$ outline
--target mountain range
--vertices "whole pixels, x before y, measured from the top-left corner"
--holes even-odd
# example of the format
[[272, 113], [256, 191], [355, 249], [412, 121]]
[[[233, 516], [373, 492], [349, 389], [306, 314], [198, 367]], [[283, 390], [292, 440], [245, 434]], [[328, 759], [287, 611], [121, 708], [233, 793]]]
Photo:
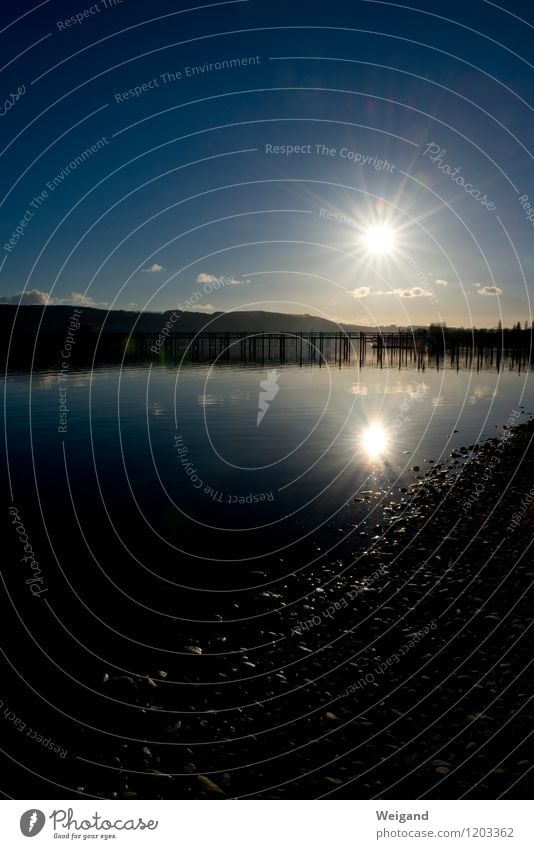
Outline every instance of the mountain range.
[[[128, 334], [132, 332], [159, 333], [168, 321], [172, 321], [172, 328], [174, 333], [188, 333], [201, 331], [236, 332], [270, 332], [295, 333], [313, 331], [323, 332], [358, 331], [371, 331], [377, 328], [362, 325], [340, 324], [325, 318], [304, 314], [291, 314], [262, 311], [248, 311], [216, 312], [209, 314], [191, 311], [142, 312], [78, 307], [79, 313], [74, 313], [74, 307], [62, 305], [25, 305], [19, 307], [0, 303], [0, 334], [5, 338], [14, 326], [17, 334], [56, 333], [65, 330], [73, 314], [77, 315], [83, 333], [113, 333]], [[391, 324], [385, 330], [395, 332], [398, 328]]]

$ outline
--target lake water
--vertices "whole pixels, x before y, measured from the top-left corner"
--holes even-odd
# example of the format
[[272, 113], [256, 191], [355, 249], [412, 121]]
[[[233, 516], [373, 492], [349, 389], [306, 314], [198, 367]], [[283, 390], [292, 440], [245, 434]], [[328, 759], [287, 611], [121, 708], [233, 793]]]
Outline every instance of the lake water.
[[[414, 760], [397, 755], [416, 741], [421, 761], [437, 754], [454, 763], [477, 733], [482, 752], [493, 737], [497, 748], [486, 755], [488, 772], [501, 757], [502, 738], [487, 724], [470, 722], [471, 713], [483, 716], [492, 693], [477, 684], [503, 651], [518, 642], [516, 603], [529, 577], [505, 580], [508, 564], [487, 557], [499, 541], [486, 527], [478, 537], [475, 521], [463, 525], [465, 543], [447, 543], [453, 487], [435, 488], [428, 515], [413, 494], [427, 469], [443, 464], [439, 475], [454, 476], [474, 443], [504, 433], [501, 426], [526, 419], [534, 406], [529, 373], [365, 367], [278, 366], [276, 375], [252, 365], [137, 365], [73, 371], [59, 383], [57, 371], [10, 374], [6, 384], [6, 434], [13, 499], [44, 581], [45, 593], [38, 602], [26, 584], [30, 572], [11, 522], [5, 535], [4, 595], [3, 618], [6, 634], [5, 692], [14, 711], [70, 751], [66, 761], [50, 761], [45, 773], [64, 786], [107, 797], [133, 789], [140, 796], [196, 797], [194, 773], [231, 775], [231, 792], [239, 796], [296, 779], [305, 783], [294, 792], [308, 798], [331, 789], [315, 776], [316, 767], [338, 776], [363, 774], [356, 796], [376, 793], [366, 775], [373, 766], [385, 786], [403, 778], [403, 798], [418, 798], [436, 772], [412, 773]], [[388, 676], [373, 673], [405, 643], [408, 635], [432, 625], [434, 629]], [[494, 720], [518, 735], [505, 745], [511, 752], [531, 725], [529, 714], [509, 724], [509, 701]], [[30, 742], [20, 762], [41, 771], [40, 749]], [[457, 707], [466, 672], [473, 677], [464, 717]], [[446, 742], [465, 722], [467, 734], [436, 753], [435, 735]], [[347, 688], [371, 673], [372, 685], [347, 694]], [[525, 696], [520, 678], [509, 699], [520, 705]], [[175, 782], [154, 785], [154, 771], [175, 776]], [[20, 772], [21, 796], [28, 791], [28, 771]], [[509, 621], [509, 632], [488, 632]], [[402, 714], [406, 724], [388, 731]], [[464, 651], [470, 664], [457, 666]]]
[[[533, 410], [531, 375], [509, 371], [487, 371], [303, 366], [280, 365], [274, 374], [265, 367], [225, 365], [164, 366], [146, 364], [73, 371], [59, 383], [57, 371], [11, 374], [6, 384], [6, 440], [14, 500], [31, 499], [32, 510], [38, 508], [59, 546], [76, 534], [78, 550], [82, 551], [81, 530], [92, 552], [83, 556], [111, 559], [118, 573], [131, 561], [168, 580], [192, 586], [242, 586], [244, 569], [263, 569], [266, 563], [285, 564], [297, 545], [304, 556], [349, 538], [353, 550], [364, 544], [374, 524], [380, 522], [383, 509], [429, 467], [429, 462], [442, 463], [453, 450], [498, 434], [509, 419], [521, 421]], [[258, 424], [259, 394], [264, 392], [263, 416]]]

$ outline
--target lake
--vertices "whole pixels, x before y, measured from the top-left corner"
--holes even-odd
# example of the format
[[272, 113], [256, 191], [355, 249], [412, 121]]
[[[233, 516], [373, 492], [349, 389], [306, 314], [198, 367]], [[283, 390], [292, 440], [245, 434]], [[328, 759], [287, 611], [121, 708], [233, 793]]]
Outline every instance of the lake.
[[[75, 514], [95, 545], [94, 526], [99, 523], [99, 535], [135, 558], [149, 557], [147, 568], [174, 580], [223, 586], [244, 580], [243, 565], [282, 562], [293, 546], [315, 547], [349, 535], [353, 540], [360, 524], [376, 521], [389, 502], [433, 464], [442, 463], [452, 451], [497, 434], [504, 423], [523, 420], [532, 407], [531, 375], [509, 370], [404, 369], [348, 366], [286, 365], [275, 367], [211, 364], [166, 366], [145, 363], [74, 371], [61, 376], [51, 370], [11, 374], [6, 384], [6, 440], [15, 501], [36, 492], [46, 521], [59, 520], [64, 532]], [[183, 563], [193, 561], [195, 572], [183, 575]], [[369, 491], [375, 495], [371, 509], [366, 499]], [[261, 392], [264, 408], [257, 412]]]

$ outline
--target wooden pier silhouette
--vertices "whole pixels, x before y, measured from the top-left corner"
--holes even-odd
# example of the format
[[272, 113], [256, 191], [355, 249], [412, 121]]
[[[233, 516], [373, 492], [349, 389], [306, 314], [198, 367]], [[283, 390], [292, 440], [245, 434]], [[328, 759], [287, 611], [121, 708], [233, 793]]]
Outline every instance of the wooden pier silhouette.
[[131, 346], [149, 357], [155, 356], [193, 362], [260, 364], [315, 364], [319, 366], [370, 365], [381, 367], [414, 367], [420, 369], [427, 367], [488, 368], [500, 369], [504, 362], [511, 368], [521, 371], [533, 363], [533, 354], [530, 331], [449, 331], [441, 332], [421, 330], [392, 332], [371, 331], [343, 332], [309, 332], [283, 333], [234, 331], [230, 332], [170, 333], [164, 336], [152, 333], [137, 333], [130, 337]]

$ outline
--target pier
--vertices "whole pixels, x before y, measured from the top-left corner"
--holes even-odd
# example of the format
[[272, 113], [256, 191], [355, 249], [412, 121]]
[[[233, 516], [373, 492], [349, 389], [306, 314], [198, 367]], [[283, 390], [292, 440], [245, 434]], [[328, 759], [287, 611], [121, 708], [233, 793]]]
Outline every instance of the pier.
[[476, 368], [500, 368], [505, 362], [509, 368], [520, 371], [530, 366], [533, 361], [530, 331], [448, 331], [442, 333], [429, 331], [399, 332], [319, 332], [311, 331], [294, 333], [242, 332], [229, 332], [171, 333], [162, 340], [161, 335], [150, 333], [138, 333], [131, 336], [128, 345], [128, 352], [144, 356], [193, 362], [254, 364], [258, 365], [291, 363], [302, 366], [311, 364], [343, 367], [348, 365], [388, 367], [413, 367], [423, 370], [428, 367]]

